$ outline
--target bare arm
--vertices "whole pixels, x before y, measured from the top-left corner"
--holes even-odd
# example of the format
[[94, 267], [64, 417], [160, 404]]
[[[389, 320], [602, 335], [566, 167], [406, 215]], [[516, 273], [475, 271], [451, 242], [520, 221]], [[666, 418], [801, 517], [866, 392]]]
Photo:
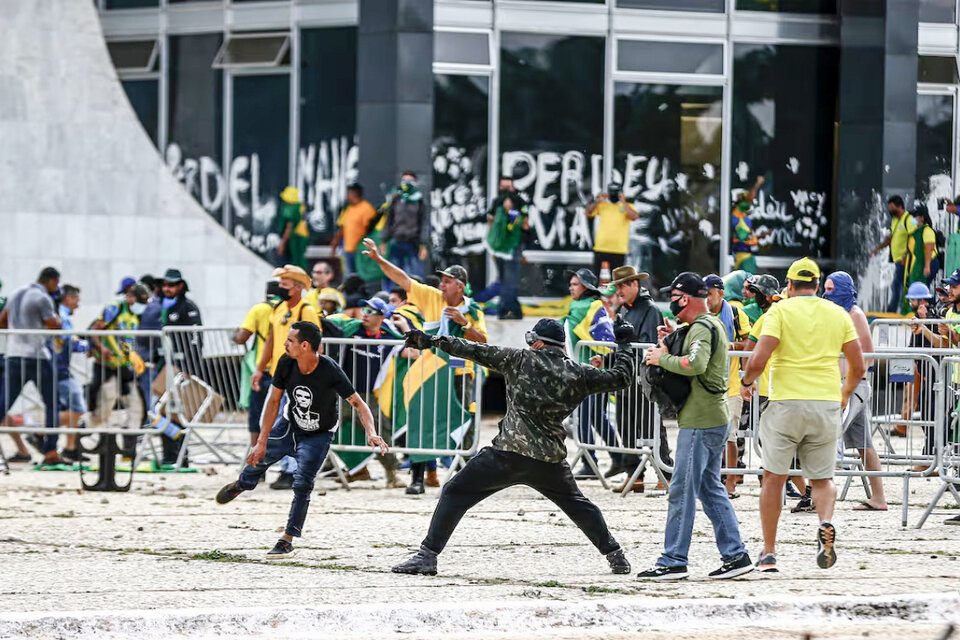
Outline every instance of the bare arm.
[[234, 331], [233, 338], [234, 344], [245, 344], [253, 333], [249, 329], [239, 328]]
[[607, 193], [601, 193], [593, 199], [587, 206], [584, 214], [588, 217], [595, 217], [595, 210], [599, 203], [607, 198]]
[[877, 255], [880, 251], [889, 246], [892, 240], [892, 235], [888, 235], [877, 247], [872, 250], [871, 257]]
[[251, 388], [255, 391], [260, 391], [260, 381], [265, 371], [269, 366], [272, 358], [274, 339], [273, 328], [271, 326], [260, 357], [260, 361], [257, 364], [257, 368], [251, 376]]
[[844, 381], [842, 392], [842, 405], [846, 406], [848, 400], [866, 373], [866, 368], [859, 340], [851, 340], [843, 345], [842, 351], [846, 359], [848, 368], [847, 375]]
[[620, 202], [624, 208], [624, 212], [628, 219], [632, 221], [639, 219], [639, 214], [633, 206], [633, 205], [628, 202], [624, 194], [621, 193], [620, 198]]
[[367, 438], [367, 444], [372, 447], [379, 447], [381, 454], [385, 455], [389, 451], [387, 443], [377, 434], [375, 422], [371, 411], [368, 406], [358, 394], [355, 393], [346, 399], [356, 412], [365, 431]]
[[753, 187], [749, 193], [749, 199], [751, 203], [755, 200], [758, 194], [760, 188], [764, 183], [766, 179], [762, 176], [758, 176]]
[[926, 243], [924, 246], [924, 275], [929, 276], [931, 269], [931, 264], [933, 257], [933, 253], [935, 249], [935, 245], [932, 243]]
[[42, 320], [44, 325], [47, 329], [55, 330], [62, 328], [62, 320], [58, 314], [53, 317]]
[[408, 293], [412, 286], [412, 281], [408, 275], [401, 269], [384, 258], [379, 251], [375, 243], [369, 238], [364, 238], [363, 243], [368, 249], [362, 253], [373, 260], [380, 266], [386, 277], [394, 282]]
[[0, 328], [8, 328], [8, 309], [4, 308], [0, 313]]
[[482, 332], [472, 327], [470, 327], [464, 330], [464, 339], [479, 343], [487, 343], [487, 338]]
[[[874, 353], [874, 347], [868, 321], [863, 311], [858, 307], [854, 307], [851, 311], [851, 316], [858, 338], [862, 353]], [[867, 367], [873, 365], [873, 359], [865, 363]]]

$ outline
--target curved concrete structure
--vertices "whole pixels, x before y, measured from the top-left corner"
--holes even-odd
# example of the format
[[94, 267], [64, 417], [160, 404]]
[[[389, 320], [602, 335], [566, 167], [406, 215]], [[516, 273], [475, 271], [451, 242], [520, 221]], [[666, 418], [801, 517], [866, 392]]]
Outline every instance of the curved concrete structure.
[[272, 268], [264, 261], [241, 246], [201, 209], [173, 177], [140, 124], [125, 95], [110, 60], [93, 3], [88, 0], [3, 0], [0, 4], [0, 21], [6, 35], [0, 41], [0, 272], [5, 293], [26, 282], [34, 280], [42, 267], [51, 263], [63, 272], [63, 282], [80, 285], [84, 301], [79, 320], [84, 321], [113, 297], [118, 282], [124, 275], [161, 274], [168, 267], [181, 268], [207, 325], [238, 325], [250, 305], [263, 296], [263, 285]]

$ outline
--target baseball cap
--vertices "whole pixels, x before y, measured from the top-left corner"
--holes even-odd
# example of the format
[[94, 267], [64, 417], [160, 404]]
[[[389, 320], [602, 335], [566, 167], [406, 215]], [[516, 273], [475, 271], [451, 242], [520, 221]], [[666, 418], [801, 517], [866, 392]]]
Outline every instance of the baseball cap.
[[391, 315], [394, 309], [393, 307], [379, 298], [376, 297], [360, 301], [360, 306], [371, 308], [377, 315], [387, 316]]
[[537, 322], [532, 331], [528, 331], [525, 337], [528, 345], [532, 344], [538, 340], [541, 340], [546, 343], [558, 346], [563, 346], [565, 342], [565, 335], [563, 327], [557, 320], [550, 318], [543, 318]]
[[960, 284], [960, 269], [957, 269], [949, 276], [943, 280], [943, 284], [950, 286], [955, 286]]
[[121, 281], [118, 288], [117, 294], [122, 294], [130, 287], [136, 284], [137, 282], [135, 278], [129, 276], [125, 276]]
[[703, 278], [704, 283], [707, 289], [717, 289], [721, 290], [721, 291], [725, 289], [725, 283], [718, 275], [710, 274]]
[[787, 279], [790, 280], [804, 282], [810, 282], [817, 280], [821, 277], [821, 272], [817, 263], [808, 257], [804, 257], [792, 263], [787, 272]]
[[910, 300], [915, 299], [928, 299], [932, 297], [932, 294], [926, 284], [922, 282], [913, 282], [910, 286], [905, 297]]
[[610, 284], [600, 291], [600, 294], [605, 297], [609, 297], [615, 294], [617, 291], [616, 285]]
[[468, 276], [467, 271], [463, 266], [457, 265], [452, 265], [443, 270], [437, 270], [436, 273], [439, 276], [447, 276], [458, 280], [467, 285]]
[[707, 287], [702, 278], [698, 275], [692, 272], [682, 272], [675, 277], [671, 285], [660, 289], [660, 294], [668, 294], [677, 289], [687, 295], [702, 298], [707, 297]]

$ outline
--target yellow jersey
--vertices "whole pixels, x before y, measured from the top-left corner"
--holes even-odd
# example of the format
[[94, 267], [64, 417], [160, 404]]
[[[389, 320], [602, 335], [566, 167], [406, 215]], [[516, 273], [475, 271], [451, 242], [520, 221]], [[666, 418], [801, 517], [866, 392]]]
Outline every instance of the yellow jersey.
[[285, 354], [285, 343], [291, 327], [294, 323], [302, 321], [311, 322], [322, 329], [317, 309], [307, 303], [304, 297], [299, 302], [291, 308], [288, 301], [282, 301], [272, 312], [270, 322], [273, 338], [272, 356], [269, 368], [270, 374], [273, 375], [280, 358]]
[[599, 202], [594, 210], [594, 217], [597, 219], [593, 251], [599, 252], [627, 255], [629, 244], [629, 231], [630, 221], [625, 211], [621, 210], [621, 203]]

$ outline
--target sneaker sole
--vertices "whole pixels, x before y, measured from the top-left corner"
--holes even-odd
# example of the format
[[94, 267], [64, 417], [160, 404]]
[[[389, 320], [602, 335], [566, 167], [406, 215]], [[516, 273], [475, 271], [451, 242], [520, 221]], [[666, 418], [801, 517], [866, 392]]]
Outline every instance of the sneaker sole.
[[832, 567], [837, 561], [837, 555], [835, 549], [835, 531], [834, 534], [834, 542], [828, 546], [824, 544], [820, 538], [821, 528], [818, 532], [818, 542], [817, 563], [820, 569], [827, 569]]
[[395, 567], [391, 569], [392, 573], [408, 575], [416, 575], [437, 576], [437, 570], [431, 571], [408, 571]]
[[637, 580], [640, 581], [677, 581], [686, 579], [690, 576], [687, 572], [682, 574], [667, 574], [662, 576], [654, 577], [638, 577]]
[[751, 565], [743, 567], [740, 567], [723, 574], [713, 575], [708, 575], [707, 578], [713, 580], [731, 579], [752, 572], [755, 568]]
[[297, 554], [297, 550], [293, 550], [292, 552], [285, 554], [267, 554], [265, 557], [266, 560], [271, 561], [280, 561], [295, 557]]

